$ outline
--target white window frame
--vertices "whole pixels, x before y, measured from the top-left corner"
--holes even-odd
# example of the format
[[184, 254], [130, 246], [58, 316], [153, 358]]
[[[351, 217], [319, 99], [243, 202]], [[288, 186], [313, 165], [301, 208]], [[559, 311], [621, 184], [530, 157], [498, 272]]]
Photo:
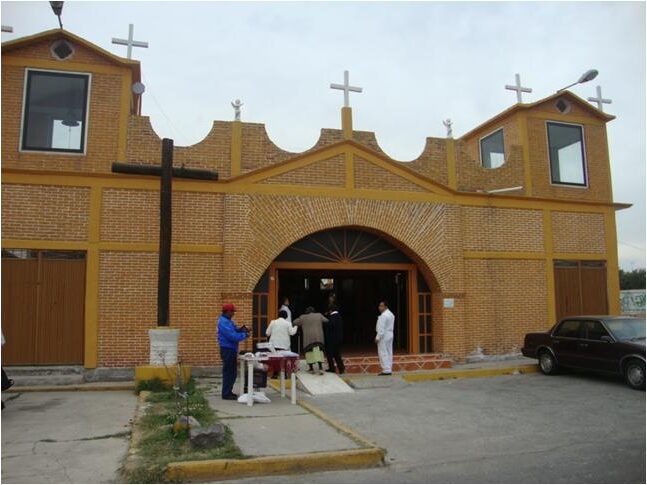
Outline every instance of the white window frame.
[[[18, 151], [21, 153], [35, 153], [62, 156], [86, 156], [87, 152], [87, 147], [89, 127], [88, 125], [90, 110], [92, 79], [92, 73], [62, 70], [43, 69], [33, 68], [25, 68], [23, 84], [22, 109], [20, 126]], [[81, 75], [88, 77], [88, 84], [86, 104], [86, 114], [84, 122], [84, 133], [83, 152], [54, 151], [50, 150], [45, 150], [23, 149], [23, 138], [25, 130], [24, 126], [26, 110], [27, 86], [29, 72], [38, 72]]]
[[[556, 187], [563, 187], [581, 189], [589, 189], [587, 150], [585, 140], [584, 124], [571, 123], [553, 120], [545, 120], [545, 131], [547, 154], [547, 160], [549, 168], [548, 174], [550, 185]], [[548, 127], [549, 123], [573, 126], [579, 127], [581, 132], [582, 138], [583, 170], [584, 180], [584, 184], [561, 183], [553, 181], [552, 166], [550, 155], [550, 143], [548, 131]]]
[[[485, 135], [478, 140], [479, 152], [479, 159], [481, 168], [489, 170], [495, 170], [501, 168], [505, 166], [507, 162], [506, 158], [505, 141], [505, 134], [504, 127], [502, 126]], [[482, 147], [481, 143], [484, 139], [489, 137], [497, 133], [498, 131], [502, 131], [503, 145], [504, 150], [503, 153], [504, 159], [504, 163], [497, 167], [485, 167], [483, 162], [482, 153]]]

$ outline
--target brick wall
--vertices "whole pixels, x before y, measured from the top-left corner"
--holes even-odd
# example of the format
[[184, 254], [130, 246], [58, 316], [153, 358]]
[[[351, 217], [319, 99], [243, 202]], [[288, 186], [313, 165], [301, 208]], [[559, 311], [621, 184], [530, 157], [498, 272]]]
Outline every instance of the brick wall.
[[[104, 189], [102, 200], [101, 235], [102, 240], [124, 242], [157, 242], [159, 237], [159, 191], [123, 189]], [[174, 191], [172, 212], [173, 242], [191, 244], [220, 244], [222, 240], [222, 194]]]
[[486, 354], [505, 354], [521, 348], [526, 332], [546, 330], [547, 316], [547, 293], [544, 260], [465, 260], [465, 305], [464, 328], [465, 350], [468, 354], [480, 345]]
[[343, 187], [345, 184], [345, 156], [342, 154], [322, 161], [318, 161], [303, 168], [292, 170], [283, 174], [266, 179], [263, 183], [271, 184], [292, 185], [321, 186], [332, 186]]
[[77, 241], [86, 240], [88, 236], [89, 204], [90, 189], [86, 187], [70, 187], [35, 185], [24, 185], [2, 184], [2, 237], [16, 239], [69, 240]]
[[473, 251], [544, 251], [543, 236], [543, 216], [542, 211], [534, 210], [512, 209], [477, 207], [465, 207], [461, 208], [462, 216], [462, 222], [463, 246], [465, 250]]
[[354, 159], [354, 173], [355, 187], [359, 189], [392, 190], [396, 190], [408, 192], [426, 192], [427, 190], [422, 187], [392, 173], [374, 164], [356, 156]]
[[606, 248], [604, 219], [603, 214], [557, 212], [552, 212], [552, 218], [553, 244], [555, 252], [588, 253], [606, 253]]
[[[157, 261], [157, 253], [102, 252], [100, 256], [98, 361], [100, 366], [115, 367], [128, 367], [147, 363], [149, 350], [148, 329], [156, 327]], [[171, 289], [170, 318], [171, 326], [181, 329], [179, 356], [185, 363], [193, 365], [215, 365], [219, 358], [215, 337], [216, 318], [220, 314], [222, 286], [222, 256], [213, 254], [173, 253], [171, 269]]]

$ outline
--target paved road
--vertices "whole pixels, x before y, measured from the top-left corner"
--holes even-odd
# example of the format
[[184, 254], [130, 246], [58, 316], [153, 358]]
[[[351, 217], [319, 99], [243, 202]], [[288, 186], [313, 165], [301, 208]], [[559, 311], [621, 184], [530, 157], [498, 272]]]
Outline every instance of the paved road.
[[645, 393], [631, 390], [620, 381], [593, 375], [564, 375], [549, 377], [538, 374], [428, 382], [408, 384], [395, 379], [389, 387], [362, 389], [351, 395], [339, 395], [311, 400], [321, 409], [387, 449], [389, 466], [369, 470], [319, 473], [296, 476], [247, 479], [247, 483], [399, 483], [538, 483], [645, 483]]
[[111, 391], [107, 392], [40, 392], [17, 394], [2, 393], [7, 406], [2, 412], [2, 483], [108, 483], [117, 481], [117, 472], [128, 449], [129, 420], [133, 417], [137, 398], [132, 391]]

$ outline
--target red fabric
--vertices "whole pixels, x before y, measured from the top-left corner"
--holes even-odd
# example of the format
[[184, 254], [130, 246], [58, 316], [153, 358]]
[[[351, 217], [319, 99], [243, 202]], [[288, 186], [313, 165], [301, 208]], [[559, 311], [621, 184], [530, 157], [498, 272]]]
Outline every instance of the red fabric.
[[281, 364], [283, 361], [285, 372], [287, 377], [291, 376], [292, 373], [298, 371], [298, 357], [273, 356], [269, 356], [267, 361], [264, 361], [263, 364], [267, 365], [268, 372], [276, 373], [280, 372], [281, 368]]
[[235, 305], [231, 303], [227, 303], [222, 305], [222, 311], [223, 313], [228, 312], [235, 312], [236, 310]]

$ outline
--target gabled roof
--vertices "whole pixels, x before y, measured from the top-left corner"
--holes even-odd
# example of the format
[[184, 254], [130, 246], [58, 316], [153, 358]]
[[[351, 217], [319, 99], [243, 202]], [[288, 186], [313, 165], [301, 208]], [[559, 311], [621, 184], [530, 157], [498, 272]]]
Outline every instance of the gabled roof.
[[542, 99], [532, 103], [518, 103], [498, 114], [464, 134], [460, 138], [467, 138], [486, 127], [499, 122], [502, 120], [511, 116], [517, 112], [522, 111], [530, 110], [544, 103], [563, 97], [567, 98], [575, 104], [586, 110], [594, 116], [605, 122], [615, 119], [615, 116], [607, 114], [598, 109], [588, 102], [573, 93], [569, 91], [560, 91]]
[[83, 46], [117, 65], [130, 68], [133, 72], [133, 80], [138, 82], [141, 78], [140, 63], [138, 61], [120, 57], [64, 29], [53, 29], [45, 31], [29, 36], [19, 38], [2, 43], [2, 54], [34, 44], [45, 41], [63, 38]]

